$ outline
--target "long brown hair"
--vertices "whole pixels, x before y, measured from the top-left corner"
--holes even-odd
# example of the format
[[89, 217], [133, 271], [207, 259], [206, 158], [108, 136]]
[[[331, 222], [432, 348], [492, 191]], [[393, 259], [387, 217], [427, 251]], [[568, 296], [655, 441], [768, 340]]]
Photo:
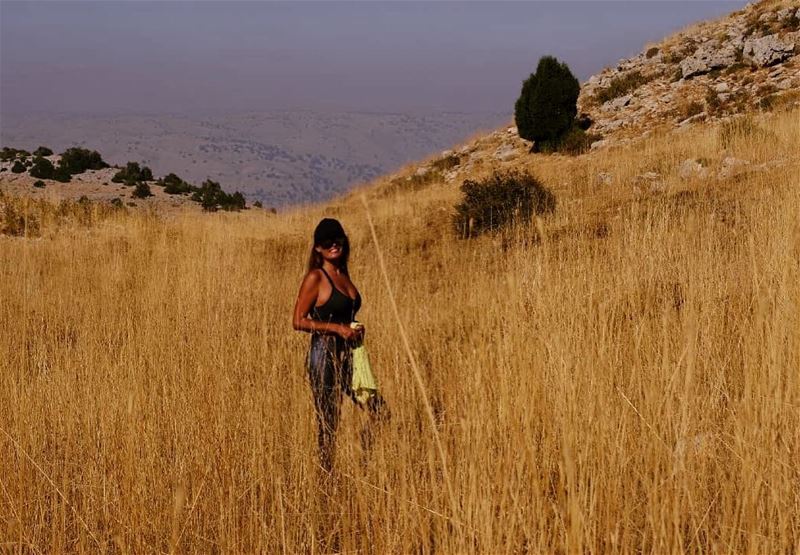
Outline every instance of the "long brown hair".
[[[349, 255], [350, 253], [349, 240], [345, 234], [344, 239], [344, 243], [342, 246], [342, 254], [339, 259], [338, 264], [339, 270], [349, 277], [348, 264]], [[309, 272], [316, 269], [320, 269], [323, 267], [324, 257], [316, 249], [316, 245], [312, 245], [308, 263], [308, 270]]]

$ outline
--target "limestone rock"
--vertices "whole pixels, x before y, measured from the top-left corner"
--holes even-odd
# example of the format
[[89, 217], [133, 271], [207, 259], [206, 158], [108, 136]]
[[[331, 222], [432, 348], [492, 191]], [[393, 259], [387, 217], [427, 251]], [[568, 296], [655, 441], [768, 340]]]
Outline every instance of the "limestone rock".
[[695, 159], [686, 159], [678, 166], [678, 174], [680, 178], [685, 180], [695, 178], [702, 178], [707, 177], [708, 172], [701, 162]]
[[794, 43], [782, 40], [778, 35], [773, 34], [758, 38], [749, 39], [744, 43], [743, 54], [753, 60], [757, 65], [764, 66], [768, 66], [782, 61], [792, 56], [794, 48]]
[[494, 158], [499, 161], [507, 161], [512, 159], [516, 157], [517, 153], [515, 149], [510, 145], [502, 145], [496, 149], [494, 153]]
[[607, 112], [614, 111], [621, 109], [628, 105], [633, 97], [633, 96], [629, 94], [608, 101], [602, 105], [602, 109]]
[[736, 49], [730, 45], [726, 45], [722, 47], [715, 41], [711, 41], [700, 47], [693, 55], [680, 62], [680, 66], [682, 77], [686, 78], [707, 73], [714, 69], [726, 67], [731, 65], [736, 62]]

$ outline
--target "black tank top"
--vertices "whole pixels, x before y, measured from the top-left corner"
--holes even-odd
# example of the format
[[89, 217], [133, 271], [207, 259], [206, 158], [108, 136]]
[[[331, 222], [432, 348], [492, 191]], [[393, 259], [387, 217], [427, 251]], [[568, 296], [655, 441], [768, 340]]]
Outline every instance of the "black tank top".
[[320, 269], [331, 284], [332, 290], [330, 297], [323, 305], [314, 308], [312, 314], [314, 319], [326, 322], [341, 323], [349, 324], [353, 321], [361, 305], [361, 298], [358, 292], [354, 300], [338, 289], [331, 278], [324, 269]]

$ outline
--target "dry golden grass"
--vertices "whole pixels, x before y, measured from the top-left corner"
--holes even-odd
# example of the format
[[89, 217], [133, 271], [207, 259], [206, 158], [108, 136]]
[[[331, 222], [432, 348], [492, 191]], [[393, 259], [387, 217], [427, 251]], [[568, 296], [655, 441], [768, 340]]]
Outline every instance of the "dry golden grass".
[[[465, 243], [451, 237], [448, 216], [458, 190], [442, 184], [384, 199], [364, 188], [400, 309], [423, 377], [447, 464], [442, 466], [422, 398], [400, 339], [358, 192], [345, 199], [276, 216], [251, 213], [159, 217], [111, 212], [88, 227], [65, 225], [36, 239], [0, 236], [0, 552], [211, 553], [473, 553], [792, 553], [800, 551], [800, 194], [798, 176], [800, 129], [796, 110], [758, 123], [769, 135], [747, 132], [729, 142], [727, 154], [759, 163], [784, 158], [784, 165], [722, 181], [680, 181], [674, 170], [683, 158], [697, 155], [718, 164], [724, 154], [715, 128], [651, 137], [637, 146], [575, 158], [535, 156], [523, 160], [560, 198], [556, 214], [527, 229]], [[352, 277], [362, 291], [370, 354], [393, 415], [368, 459], [356, 439], [364, 416], [347, 403], [338, 440], [338, 479], [321, 482], [316, 464], [315, 423], [303, 365], [308, 338], [291, 330], [290, 317], [314, 224], [323, 213], [340, 216], [352, 237]], [[634, 191], [633, 176], [652, 169], [666, 176], [665, 192]], [[615, 175], [612, 186], [593, 182], [601, 170]]]

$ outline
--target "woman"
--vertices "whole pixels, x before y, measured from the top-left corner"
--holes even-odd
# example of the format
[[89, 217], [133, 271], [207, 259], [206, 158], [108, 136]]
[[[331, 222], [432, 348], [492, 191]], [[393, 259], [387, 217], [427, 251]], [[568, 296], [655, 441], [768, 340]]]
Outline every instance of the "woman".
[[[314, 244], [311, 251], [307, 273], [302, 282], [294, 310], [293, 329], [311, 333], [311, 344], [307, 360], [307, 364], [318, 424], [318, 439], [321, 465], [327, 472], [333, 468], [335, 433], [337, 429], [343, 392], [354, 398], [350, 387], [352, 375], [351, 352], [352, 345], [363, 338], [364, 328], [353, 329], [351, 325], [361, 305], [360, 294], [350, 279], [348, 271], [349, 243], [341, 224], [335, 219], [326, 218], [320, 221], [314, 232]], [[376, 395], [368, 402], [367, 407], [373, 419], [381, 413], [382, 399]], [[370, 444], [370, 433], [368, 427], [362, 434], [362, 443]]]

